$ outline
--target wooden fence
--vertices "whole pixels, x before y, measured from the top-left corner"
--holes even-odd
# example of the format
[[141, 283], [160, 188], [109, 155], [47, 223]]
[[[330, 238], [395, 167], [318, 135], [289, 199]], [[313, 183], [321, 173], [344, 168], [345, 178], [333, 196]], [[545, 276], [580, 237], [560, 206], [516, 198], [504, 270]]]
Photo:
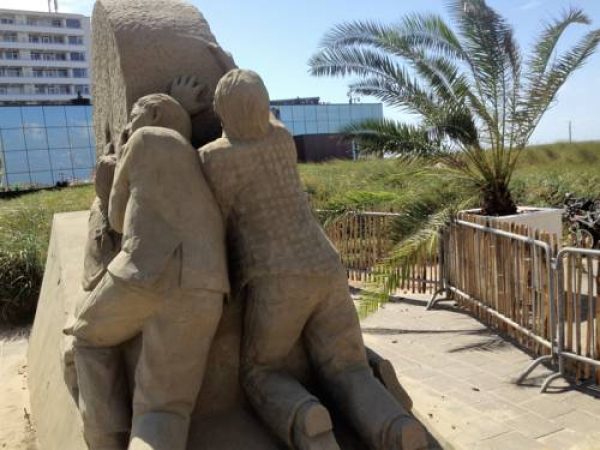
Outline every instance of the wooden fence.
[[[424, 254], [415, 259], [414, 263], [407, 265], [396, 264], [390, 261], [390, 253], [394, 246], [393, 229], [394, 221], [401, 220], [402, 214], [377, 212], [349, 212], [325, 222], [325, 230], [329, 238], [339, 251], [343, 263], [347, 269], [350, 280], [361, 282], [373, 282], [378, 275], [388, 276], [393, 275], [398, 276], [401, 291], [415, 293], [433, 293], [436, 289], [440, 278], [438, 256]], [[384, 267], [383, 262], [388, 262]]]

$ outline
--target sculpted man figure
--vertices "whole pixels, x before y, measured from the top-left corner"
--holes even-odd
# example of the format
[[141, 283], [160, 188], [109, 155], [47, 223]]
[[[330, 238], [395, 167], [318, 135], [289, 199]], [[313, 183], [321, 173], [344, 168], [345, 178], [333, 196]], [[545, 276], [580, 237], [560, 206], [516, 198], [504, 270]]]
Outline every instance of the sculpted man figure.
[[203, 170], [221, 208], [227, 227], [234, 292], [246, 294], [245, 328], [243, 336], [242, 383], [256, 412], [288, 447], [303, 450], [332, 450], [340, 448], [334, 438], [330, 414], [315, 396], [283, 369], [285, 359], [298, 339], [303, 340], [314, 368], [327, 392], [370, 448], [379, 450], [410, 449], [426, 447], [425, 434], [421, 427], [396, 401], [373, 375], [369, 368], [356, 312], [348, 292], [346, 273], [337, 253], [312, 215], [296, 167], [296, 152], [293, 139], [285, 127], [270, 116], [268, 93], [260, 77], [252, 71], [232, 70], [219, 81], [213, 103], [224, 130], [224, 136], [200, 149]]
[[[220, 211], [204, 179], [196, 152], [189, 142], [191, 127], [188, 113], [172, 98], [162, 93], [140, 98], [132, 110], [130, 126], [131, 135], [118, 161], [109, 203], [109, 217], [112, 228], [123, 234], [121, 250], [108, 266], [108, 271], [86, 300], [69, 332], [75, 336], [75, 360], [80, 389], [80, 406], [84, 423], [84, 434], [90, 449], [121, 450], [126, 447], [130, 429], [129, 449], [182, 450], [186, 448], [189, 421], [202, 381], [209, 349], [221, 315], [224, 294], [229, 290], [225, 257], [224, 228]], [[142, 348], [135, 374], [135, 389], [133, 397], [133, 417], [121, 407], [122, 392], [112, 384], [119, 384], [121, 365], [111, 350], [142, 332]]]

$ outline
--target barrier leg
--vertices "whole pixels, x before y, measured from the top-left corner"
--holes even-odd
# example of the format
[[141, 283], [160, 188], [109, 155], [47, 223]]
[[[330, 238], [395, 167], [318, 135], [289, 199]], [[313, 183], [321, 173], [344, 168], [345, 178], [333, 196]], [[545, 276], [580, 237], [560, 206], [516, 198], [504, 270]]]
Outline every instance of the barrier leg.
[[429, 301], [426, 307], [426, 310], [430, 310], [440, 301], [447, 300], [447, 297], [439, 298], [437, 296], [443, 293], [447, 293], [447, 289], [443, 288], [437, 290]]
[[530, 363], [529, 365], [514, 381], [515, 384], [521, 384], [530, 374], [537, 366], [545, 362], [551, 361], [553, 359], [552, 355], [545, 355], [540, 357], [539, 357]]
[[555, 373], [546, 378], [542, 385], [540, 389], [540, 393], [545, 393], [548, 388], [552, 382], [560, 378], [564, 378], [566, 381], [566, 378], [560, 373]]

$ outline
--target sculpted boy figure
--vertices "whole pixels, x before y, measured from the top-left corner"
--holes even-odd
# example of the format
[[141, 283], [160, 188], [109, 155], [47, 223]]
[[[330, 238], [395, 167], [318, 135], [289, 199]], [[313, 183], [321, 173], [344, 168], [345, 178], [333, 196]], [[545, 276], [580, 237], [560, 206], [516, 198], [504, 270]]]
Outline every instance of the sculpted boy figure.
[[89, 291], [93, 290], [105, 273], [108, 265], [120, 249], [120, 235], [110, 228], [108, 217], [109, 198], [113, 180], [117, 157], [112, 143], [106, 145], [104, 153], [97, 161], [94, 184], [96, 196], [90, 210], [90, 215], [88, 227], [88, 239], [86, 243], [84, 263], [84, 271], [82, 283], [84, 290]]
[[[82, 306], [70, 331], [75, 337], [75, 359], [80, 389], [80, 406], [84, 423], [84, 434], [90, 449], [114, 450], [126, 448], [129, 438], [129, 449], [185, 450], [190, 417], [201, 386], [209, 349], [221, 315], [223, 299], [229, 288], [226, 268], [223, 223], [219, 209], [204, 179], [196, 152], [189, 142], [191, 126], [188, 114], [175, 100], [163, 93], [140, 98], [132, 110], [130, 137], [118, 160], [109, 205], [109, 216], [111, 228], [123, 234], [121, 250], [108, 266], [107, 272]], [[118, 387], [122, 366], [111, 350], [142, 332], [142, 350], [135, 374], [135, 390], [133, 394], [133, 419], [121, 406], [122, 393]]]
[[409, 449], [425, 447], [425, 435], [420, 427], [373, 376], [369, 368], [356, 312], [348, 292], [346, 275], [337, 253], [312, 215], [296, 167], [296, 151], [292, 137], [282, 124], [270, 119], [268, 93], [260, 77], [252, 71], [231, 70], [218, 83], [214, 101], [215, 111], [222, 121], [224, 136], [200, 149], [203, 170], [221, 208], [227, 228], [234, 293], [246, 293], [246, 307], [242, 354], [242, 383], [255, 410], [263, 420], [288, 447], [303, 450], [331, 450], [339, 448], [333, 435], [330, 415], [320, 401], [284, 369], [284, 360], [296, 342], [302, 339], [321, 381], [336, 404], [370, 447], [379, 450]]
[[[108, 143], [105, 147], [103, 153], [97, 160], [94, 186], [96, 195], [90, 209], [88, 225], [88, 235], [85, 246], [84, 263], [84, 268], [82, 280], [82, 286], [85, 292], [92, 291], [100, 281], [106, 272], [108, 265], [120, 250], [121, 236], [110, 227], [108, 216], [109, 198], [114, 176], [117, 157], [112, 143]], [[78, 399], [78, 386], [72, 346], [72, 338], [66, 336], [62, 342], [61, 356], [63, 364], [64, 378], [68, 388], [74, 398]]]

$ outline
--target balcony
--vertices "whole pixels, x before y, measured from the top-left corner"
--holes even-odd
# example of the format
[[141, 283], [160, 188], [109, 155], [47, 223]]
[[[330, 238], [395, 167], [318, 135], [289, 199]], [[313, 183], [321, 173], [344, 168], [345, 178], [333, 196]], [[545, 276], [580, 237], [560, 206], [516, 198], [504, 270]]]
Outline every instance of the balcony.
[[63, 44], [57, 43], [45, 43], [41, 42], [37, 43], [33, 43], [28, 41], [4, 41], [0, 40], [0, 48], [8, 49], [37, 50], [64, 51], [80, 51], [85, 52], [87, 48], [85, 44], [71, 44], [67, 42]]
[[89, 69], [89, 62], [87, 61], [56, 60], [55, 61], [49, 60], [16, 59], [0, 59], [0, 67], [4, 66], [4, 67], [8, 66], [15, 67], [13, 66], [28, 67], [39, 67], [62, 68], [76, 68]]
[[43, 26], [29, 25], [25, 23], [17, 23], [15, 24], [0, 24], [0, 30], [4, 31], [15, 32], [21, 31], [24, 32], [30, 32], [32, 31], [53, 34], [77, 35], [84, 36], [85, 34], [85, 25], [83, 22], [81, 28], [54, 27], [48, 26]]
[[[75, 99], [77, 96], [77, 94], [19, 94], [15, 93], [5, 94], [0, 93], [0, 104], [4, 102], [66, 102]], [[81, 96], [84, 98], [91, 98], [90, 95], [85, 94]]]
[[90, 84], [90, 78], [57, 77], [35, 77], [31, 76], [9, 77], [0, 75], [0, 84], [22, 84], [26, 85], [59, 84], [69, 85], [78, 84]]

